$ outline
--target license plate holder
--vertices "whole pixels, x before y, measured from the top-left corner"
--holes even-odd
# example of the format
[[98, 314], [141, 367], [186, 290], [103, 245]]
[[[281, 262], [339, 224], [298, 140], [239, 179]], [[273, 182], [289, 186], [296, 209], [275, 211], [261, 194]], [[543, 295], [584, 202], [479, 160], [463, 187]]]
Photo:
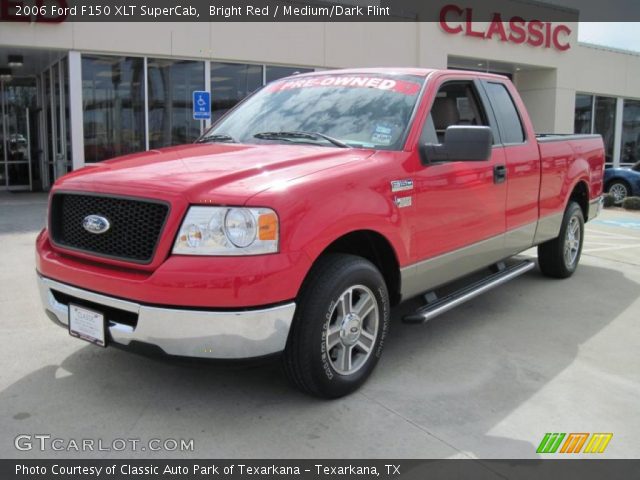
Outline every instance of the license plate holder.
[[81, 339], [101, 347], [106, 347], [106, 326], [104, 314], [95, 310], [74, 304], [69, 304], [69, 334], [74, 337]]

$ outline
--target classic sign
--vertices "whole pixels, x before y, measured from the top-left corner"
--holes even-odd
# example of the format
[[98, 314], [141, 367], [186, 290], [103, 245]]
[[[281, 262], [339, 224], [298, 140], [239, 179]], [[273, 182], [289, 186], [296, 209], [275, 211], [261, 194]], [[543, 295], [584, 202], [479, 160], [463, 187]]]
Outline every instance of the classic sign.
[[504, 22], [501, 13], [494, 13], [491, 21], [485, 30], [481, 30], [473, 23], [473, 8], [464, 8], [451, 4], [443, 7], [440, 12], [439, 22], [442, 30], [450, 34], [462, 34], [466, 36], [487, 39], [497, 38], [502, 42], [507, 42], [515, 44], [527, 44], [533, 47], [546, 48], [554, 48], [560, 51], [565, 51], [571, 48], [569, 40], [572, 31], [566, 24], [556, 24], [536, 20], [528, 21], [518, 16], [511, 17], [508, 22]]

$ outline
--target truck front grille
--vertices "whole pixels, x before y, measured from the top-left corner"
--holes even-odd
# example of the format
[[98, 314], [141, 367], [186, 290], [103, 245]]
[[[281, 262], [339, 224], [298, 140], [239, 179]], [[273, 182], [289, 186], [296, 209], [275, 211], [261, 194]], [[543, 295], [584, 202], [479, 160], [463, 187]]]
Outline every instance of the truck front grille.
[[[55, 193], [52, 198], [50, 217], [50, 231], [52, 242], [58, 247], [84, 252], [98, 256], [122, 260], [146, 265], [151, 262], [169, 211], [169, 206], [163, 202], [151, 200], [102, 195], [70, 193]], [[97, 215], [108, 220], [110, 226], [106, 232], [97, 234], [86, 230], [84, 226], [85, 219], [91, 215]]]

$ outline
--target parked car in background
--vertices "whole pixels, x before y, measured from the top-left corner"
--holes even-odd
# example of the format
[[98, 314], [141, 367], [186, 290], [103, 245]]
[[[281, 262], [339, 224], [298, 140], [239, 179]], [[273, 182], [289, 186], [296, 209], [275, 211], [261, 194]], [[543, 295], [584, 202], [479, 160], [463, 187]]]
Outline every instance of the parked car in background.
[[613, 196], [616, 203], [621, 203], [627, 196], [640, 196], [640, 160], [631, 167], [617, 168], [606, 168], [604, 176], [605, 191]]

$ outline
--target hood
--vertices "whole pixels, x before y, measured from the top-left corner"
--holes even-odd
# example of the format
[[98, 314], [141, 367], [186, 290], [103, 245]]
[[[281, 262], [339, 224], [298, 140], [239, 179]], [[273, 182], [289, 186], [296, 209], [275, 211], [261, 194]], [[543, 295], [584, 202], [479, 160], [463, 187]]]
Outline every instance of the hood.
[[375, 151], [360, 149], [348, 149], [301, 145], [263, 144], [253, 145], [223, 144], [193, 144], [150, 151], [117, 158], [80, 169], [64, 177], [56, 183], [56, 189], [70, 189], [118, 193], [134, 195], [138, 192], [152, 193], [157, 192], [184, 196], [189, 201], [243, 202], [252, 196], [275, 186], [286, 189], [286, 184], [293, 180], [325, 169], [332, 168], [351, 162], [368, 158]]

